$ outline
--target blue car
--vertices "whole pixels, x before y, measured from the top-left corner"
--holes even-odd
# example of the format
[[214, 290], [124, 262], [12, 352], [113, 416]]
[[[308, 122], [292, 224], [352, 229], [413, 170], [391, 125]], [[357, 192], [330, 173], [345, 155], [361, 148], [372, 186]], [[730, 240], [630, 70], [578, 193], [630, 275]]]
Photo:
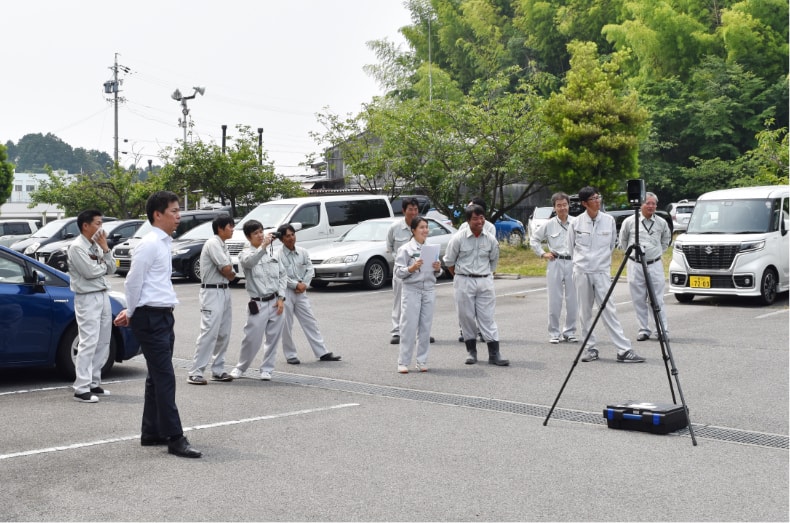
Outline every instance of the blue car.
[[[69, 287], [69, 276], [55, 269], [6, 247], [0, 245], [0, 341], [0, 367], [55, 367], [64, 378], [74, 380], [74, 363], [78, 342], [78, 332], [74, 308], [74, 294]], [[116, 361], [121, 362], [136, 356], [140, 351], [140, 346], [129, 328], [113, 326], [109, 357], [103, 368], [103, 373], [108, 372]], [[122, 293], [110, 292], [113, 317], [125, 308], [125, 297]]]
[[496, 234], [498, 241], [506, 241], [512, 245], [521, 245], [524, 241], [526, 236], [526, 232], [522, 222], [513, 218], [506, 214], [504, 214], [495, 222]]

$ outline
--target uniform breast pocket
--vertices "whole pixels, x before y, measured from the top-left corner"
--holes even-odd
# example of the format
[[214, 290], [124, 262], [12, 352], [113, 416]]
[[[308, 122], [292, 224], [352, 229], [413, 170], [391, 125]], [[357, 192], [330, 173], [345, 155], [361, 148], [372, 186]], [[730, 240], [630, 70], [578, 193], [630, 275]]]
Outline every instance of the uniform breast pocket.
[[592, 237], [588, 232], [576, 231], [575, 234], [575, 243], [578, 245], [588, 247], [592, 244]]
[[559, 238], [561, 234], [560, 232], [556, 232], [556, 233], [550, 235], [550, 238], [554, 240], [558, 239]]

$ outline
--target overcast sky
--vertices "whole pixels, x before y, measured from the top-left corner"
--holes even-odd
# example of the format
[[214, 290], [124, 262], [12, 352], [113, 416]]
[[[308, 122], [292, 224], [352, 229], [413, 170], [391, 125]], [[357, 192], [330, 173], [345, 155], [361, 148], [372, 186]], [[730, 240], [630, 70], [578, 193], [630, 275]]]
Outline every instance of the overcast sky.
[[227, 124], [229, 134], [239, 123], [262, 129], [264, 146], [279, 173], [301, 172], [297, 166], [308, 153], [320, 151], [307, 132], [320, 129], [314, 115], [327, 107], [335, 114], [355, 113], [374, 96], [383, 94], [377, 83], [363, 72], [362, 66], [378, 62], [365, 42], [385, 38], [406, 47], [398, 30], [411, 22], [402, 0], [206, 0], [172, 1], [20, 0], [3, 3], [0, 36], [2, 51], [0, 91], [0, 142], [17, 141], [27, 133], [52, 133], [73, 147], [101, 150], [113, 156], [114, 111], [102, 84], [111, 79], [115, 52], [119, 63], [130, 71], [119, 75], [124, 103], [119, 106], [119, 137], [122, 165], [130, 165], [132, 153], [140, 155], [144, 166], [150, 157], [158, 165], [158, 151], [183, 138], [181, 104], [170, 97], [177, 87], [185, 97], [194, 94], [193, 86], [205, 86], [205, 95], [188, 101], [196, 138], [221, 143], [221, 124]]

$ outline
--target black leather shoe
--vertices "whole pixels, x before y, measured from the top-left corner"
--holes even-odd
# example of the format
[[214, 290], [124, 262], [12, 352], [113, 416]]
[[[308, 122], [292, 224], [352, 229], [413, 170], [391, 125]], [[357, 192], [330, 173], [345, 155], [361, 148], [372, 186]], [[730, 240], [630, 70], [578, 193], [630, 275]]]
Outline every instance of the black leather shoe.
[[152, 436], [141, 436], [140, 442], [142, 446], [152, 446], [167, 445], [168, 443], [167, 438]]
[[435, 343], [435, 341], [434, 337], [431, 336], [429, 339], [430, 344], [431, 343]]
[[339, 355], [333, 355], [333, 353], [332, 352], [328, 352], [320, 357], [320, 361], [337, 361], [341, 360], [341, 356]]
[[202, 457], [202, 453], [191, 446], [186, 437], [183, 436], [176, 440], [168, 443], [168, 453], [181, 457], [190, 458], [198, 458]]
[[636, 340], [639, 341], [639, 342], [648, 340], [650, 336], [649, 335], [644, 333], [640, 333], [637, 337]]
[[400, 343], [400, 339], [399, 335], [394, 335], [391, 337], [390, 344], [396, 345]]

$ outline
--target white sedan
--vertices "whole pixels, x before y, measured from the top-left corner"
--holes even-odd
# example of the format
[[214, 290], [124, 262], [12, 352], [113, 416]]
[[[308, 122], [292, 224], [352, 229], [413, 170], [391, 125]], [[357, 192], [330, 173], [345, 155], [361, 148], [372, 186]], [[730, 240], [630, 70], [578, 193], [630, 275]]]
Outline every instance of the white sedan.
[[[404, 220], [402, 217], [367, 220], [358, 224], [331, 245], [310, 250], [310, 255], [315, 271], [315, 276], [310, 285], [314, 287], [325, 287], [331, 282], [338, 283], [361, 282], [368, 289], [381, 289], [393, 276], [394, 256], [386, 251], [386, 241], [388, 230], [393, 223]], [[440, 259], [442, 258], [451, 237], [457, 230], [453, 227], [445, 225], [431, 218], [426, 218], [429, 225], [429, 236], [426, 242], [440, 245]]]

